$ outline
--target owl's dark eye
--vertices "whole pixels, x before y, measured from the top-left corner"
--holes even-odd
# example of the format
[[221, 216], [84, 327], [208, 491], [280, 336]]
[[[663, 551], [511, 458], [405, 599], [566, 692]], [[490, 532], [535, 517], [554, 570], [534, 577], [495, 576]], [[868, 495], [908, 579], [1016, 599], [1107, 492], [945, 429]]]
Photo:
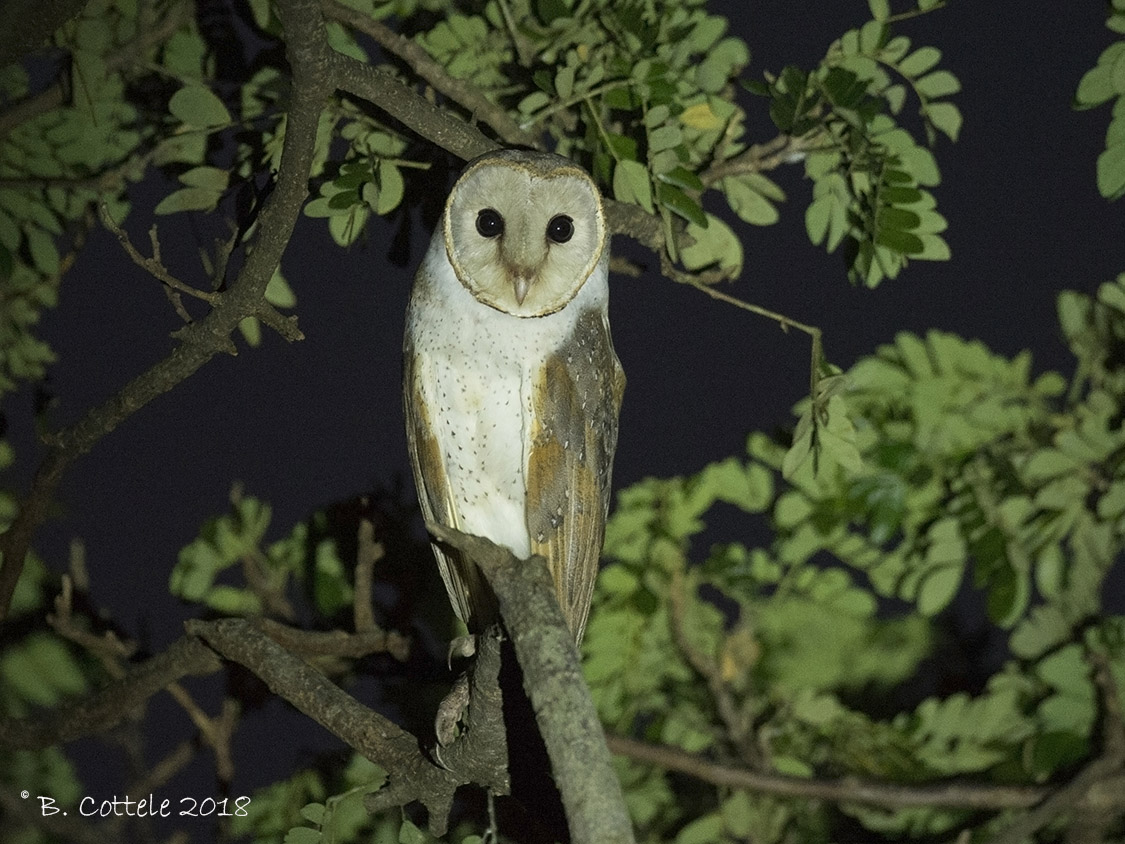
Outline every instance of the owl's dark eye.
[[572, 218], [566, 215], [557, 215], [550, 220], [547, 227], [547, 237], [552, 241], [560, 244], [568, 242], [572, 237], [574, 233], [574, 227]]
[[486, 238], [493, 238], [498, 236], [504, 232], [504, 221], [502, 216], [495, 210], [491, 208], [485, 208], [478, 213], [476, 223], [476, 227], [479, 234]]

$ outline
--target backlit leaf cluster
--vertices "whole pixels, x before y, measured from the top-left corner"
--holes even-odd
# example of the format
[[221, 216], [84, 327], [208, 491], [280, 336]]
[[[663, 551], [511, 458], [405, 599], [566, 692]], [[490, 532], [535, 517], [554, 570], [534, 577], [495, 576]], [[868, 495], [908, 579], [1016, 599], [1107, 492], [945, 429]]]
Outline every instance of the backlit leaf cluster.
[[506, 2], [492, 1], [476, 17], [453, 11], [440, 25], [417, 38], [453, 76], [474, 81], [496, 103], [512, 110], [523, 128], [548, 137], [553, 148], [586, 164], [609, 196], [661, 216], [669, 257], [690, 271], [713, 270], [729, 278], [741, 273], [744, 240], [705, 198], [717, 189], [736, 218], [753, 226], [775, 223], [786, 194], [766, 173], [783, 164], [807, 158], [807, 175], [814, 180], [814, 197], [808, 213], [809, 237], [834, 251], [846, 238], [850, 276], [871, 286], [900, 272], [908, 257], [940, 261], [949, 255], [941, 235], [945, 224], [928, 189], [940, 181], [934, 157], [891, 119], [909, 98], [918, 103], [922, 127], [931, 146], [940, 132], [956, 140], [961, 114], [947, 98], [960, 87], [949, 71], [933, 69], [940, 54], [931, 47], [910, 51], [906, 37], [892, 37], [885, 18], [848, 33], [831, 47], [820, 68], [810, 75], [791, 68], [755, 89], [770, 95], [769, 111], [781, 132], [799, 139], [801, 149], [780, 160], [762, 160], [743, 128], [751, 103], [741, 103], [736, 83], [751, 60], [747, 44], [727, 34], [727, 21], [708, 12], [702, 2]]
[[323, 517], [314, 518], [313, 528], [303, 522], [296, 525], [288, 536], [270, 543], [264, 541], [272, 516], [270, 506], [253, 497], [239, 494], [232, 497], [230, 512], [207, 521], [197, 538], [182, 550], [169, 578], [172, 595], [228, 615], [258, 615], [264, 612], [263, 595], [284, 596], [291, 582], [296, 581], [311, 598], [320, 614], [330, 617], [348, 605], [352, 597], [352, 589], [332, 539], [317, 535], [316, 525], [323, 522]]
[[[73, 241], [88, 225], [86, 218], [93, 203], [103, 199], [116, 217], [123, 217], [129, 206], [123, 195], [124, 184], [137, 177], [139, 169], [134, 158], [147, 132], [138, 125], [136, 106], [127, 100], [121, 57], [141, 50], [135, 4], [95, 0], [55, 35], [73, 90], [68, 104], [38, 110], [0, 134], [0, 283], [4, 292], [0, 299], [0, 394], [14, 389], [19, 382], [40, 379], [55, 355], [34, 333], [42, 310], [56, 305], [59, 281], [73, 257], [68, 254]], [[28, 100], [34, 93], [27, 70], [17, 64], [0, 69], [0, 109]]]
[[[814, 182], [813, 199], [806, 212], [806, 227], [811, 241], [832, 252], [843, 245], [851, 280], [872, 287], [899, 274], [910, 259], [947, 260], [951, 254], [942, 234], [947, 226], [929, 189], [941, 183], [937, 163], [930, 150], [940, 134], [956, 141], [962, 120], [958, 107], [946, 98], [960, 90], [960, 83], [949, 71], [936, 68], [942, 55], [935, 47], [914, 47], [908, 37], [894, 35], [885, 18], [877, 18], [835, 40], [819, 68], [807, 73], [793, 66], [750, 88], [770, 98], [770, 117], [781, 131], [804, 139], [806, 175]], [[927, 145], [918, 145], [902, 116], [907, 103], [916, 103]]]
[[[1096, 66], [1085, 73], [1079, 82], [1075, 97], [1075, 108], [1090, 109], [1108, 102], [1113, 102], [1111, 120], [1105, 137], [1105, 149], [1097, 160], [1096, 173], [1099, 192], [1108, 199], [1115, 200], [1125, 195], [1125, 38], [1116, 41], [1104, 50], [1098, 59]], [[1118, 34], [1125, 35], [1125, 0], [1113, 0], [1109, 5], [1109, 16], [1106, 23], [1107, 27]]]
[[[794, 440], [751, 434], [746, 459], [730, 458], [685, 478], [649, 479], [622, 491], [607, 530], [606, 555], [585, 640], [587, 678], [608, 730], [711, 757], [800, 777], [850, 777], [905, 783], [966, 776], [982, 782], [1043, 782], [1094, 753], [1099, 728], [1091, 653], [1107, 658], [1120, 689], [1125, 681], [1125, 617], [1104, 615], [1103, 592], [1125, 544], [1125, 375], [1117, 355], [1125, 320], [1125, 276], [1090, 296], [1070, 291], [1060, 296], [1060, 320], [1077, 361], [1074, 375], [1034, 374], [1028, 352], [1008, 359], [946, 332], [905, 333], [827, 383], [829, 419], [817, 470], [809, 458], [785, 464]], [[684, 799], [681, 782], [658, 769], [622, 761], [619, 765], [642, 840], [827, 840], [843, 821], [834, 809], [715, 788]], [[944, 612], [968, 594], [980, 595], [991, 626], [1012, 654], [978, 691], [914, 698], [900, 696], [933, 659], [940, 661]], [[974, 823], [970, 812], [940, 809], [886, 810], [847, 804], [839, 810], [867, 828], [872, 841], [949, 834]], [[710, 520], [741, 525], [745, 537], [724, 538], [707, 529]], [[886, 700], [900, 700], [898, 711], [887, 713]], [[807, 399], [795, 412], [807, 418]]]

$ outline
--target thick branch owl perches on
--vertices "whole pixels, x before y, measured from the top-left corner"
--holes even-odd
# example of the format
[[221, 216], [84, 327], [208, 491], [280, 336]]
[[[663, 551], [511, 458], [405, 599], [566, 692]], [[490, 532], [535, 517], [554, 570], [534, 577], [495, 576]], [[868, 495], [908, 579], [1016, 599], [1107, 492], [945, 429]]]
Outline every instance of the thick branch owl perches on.
[[[426, 518], [507, 547], [520, 559], [539, 553], [547, 559], [561, 607], [577, 643], [583, 635], [603, 540], [625, 376], [612, 345], [608, 320], [608, 237], [600, 192], [586, 172], [562, 156], [510, 150], [487, 154], [469, 163], [450, 193], [441, 222], [417, 274], [406, 318], [404, 396], [409, 448], [422, 510]], [[494, 595], [474, 565], [455, 550], [433, 546], [455, 612], [475, 634], [498, 619]]]

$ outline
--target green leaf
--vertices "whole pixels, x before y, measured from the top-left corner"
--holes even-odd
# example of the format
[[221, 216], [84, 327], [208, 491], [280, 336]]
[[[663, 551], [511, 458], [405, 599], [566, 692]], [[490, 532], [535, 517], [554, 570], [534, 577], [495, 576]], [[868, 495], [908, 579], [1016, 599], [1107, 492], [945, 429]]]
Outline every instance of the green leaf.
[[707, 214], [707, 227], [702, 227], [694, 223], [689, 223], [686, 230], [687, 236], [695, 241], [691, 245], [682, 247], [680, 251], [681, 261], [688, 270], [696, 271], [715, 264], [729, 277], [737, 277], [741, 271], [743, 259], [742, 244], [738, 237], [727, 224], [715, 216]]
[[548, 25], [554, 21], [561, 18], [569, 17], [570, 11], [564, 0], [536, 0], [535, 7], [536, 13], [542, 23]]
[[355, 205], [348, 213], [329, 217], [328, 226], [330, 234], [338, 245], [344, 247], [349, 246], [359, 238], [371, 213], [365, 206]]
[[572, 66], [564, 66], [557, 71], [554, 80], [554, 86], [559, 98], [565, 100], [570, 98], [574, 90], [575, 68]]
[[712, 844], [723, 839], [723, 825], [722, 816], [717, 813], [709, 813], [687, 824], [675, 837], [674, 844]]
[[25, 231], [29, 251], [35, 267], [46, 276], [55, 276], [59, 271], [60, 264], [58, 251], [54, 239], [50, 234], [35, 226], [28, 226]]
[[188, 187], [176, 191], [164, 197], [156, 206], [153, 213], [159, 215], [163, 215], [186, 211], [211, 211], [216, 207], [221, 197], [221, 193], [213, 190], [193, 187]]
[[377, 214], [384, 215], [395, 209], [401, 204], [405, 191], [405, 185], [400, 168], [386, 161], [380, 161], [378, 169], [379, 183], [379, 196], [374, 208]]
[[1092, 108], [1112, 99], [1115, 95], [1111, 65], [1099, 64], [1085, 73], [1080, 81], [1075, 96], [1078, 108]]
[[180, 175], [179, 180], [187, 186], [209, 190], [218, 193], [225, 191], [229, 183], [229, 172], [212, 166], [200, 166], [191, 169]]
[[311, 803], [304, 806], [300, 809], [300, 815], [310, 822], [319, 826], [323, 823], [325, 815], [326, 809], [325, 805], [321, 803]]
[[175, 93], [169, 103], [169, 112], [183, 123], [194, 127], [207, 128], [228, 125], [231, 121], [231, 116], [221, 99], [206, 87], [196, 84], [189, 84]]
[[954, 103], [940, 102], [929, 105], [926, 110], [926, 116], [937, 129], [945, 134], [955, 143], [958, 139], [962, 124], [962, 116], [960, 110]]
[[914, 52], [898, 64], [898, 69], [903, 75], [913, 78], [922, 75], [937, 65], [941, 58], [941, 51], [931, 46], [924, 46]]
[[879, 226], [906, 231], [917, 229], [921, 221], [919, 214], [912, 211], [891, 206], [883, 206], [877, 213], [876, 221]]
[[771, 225], [779, 219], [779, 212], [767, 196], [778, 201], [785, 201], [784, 193], [771, 180], [759, 174], [748, 174], [724, 178], [720, 184], [731, 208], [742, 220], [753, 225]]
[[1125, 142], [1109, 147], [1100, 154], [1097, 163], [1097, 183], [1098, 189], [1102, 196], [1110, 200], [1116, 200], [1125, 194]]
[[665, 125], [653, 131], [649, 135], [649, 147], [650, 153], [654, 153], [673, 148], [679, 145], [683, 141], [682, 133], [678, 126], [672, 125]]
[[806, 210], [805, 218], [806, 230], [812, 245], [819, 245], [824, 239], [828, 231], [829, 224], [836, 198], [829, 194], [824, 194], [813, 201]]
[[262, 338], [262, 332], [260, 320], [256, 317], [250, 316], [244, 318], [239, 322], [238, 329], [250, 347], [258, 348], [261, 344]]
[[961, 88], [960, 83], [952, 73], [942, 70], [934, 72], [915, 81], [915, 86], [920, 95], [930, 98], [937, 98], [947, 96], [959, 92]]
[[890, 15], [890, 7], [889, 0], [868, 0], [869, 8], [873, 19], [879, 21], [885, 21]]
[[871, 55], [877, 51], [883, 43], [887, 30], [887, 26], [884, 22], [877, 20], [867, 21], [860, 29], [859, 36], [860, 52], [866, 55]]
[[548, 94], [542, 91], [534, 91], [522, 99], [516, 107], [521, 114], [530, 115], [548, 105], [551, 100]]
[[614, 168], [613, 185], [614, 198], [620, 201], [639, 205], [649, 213], [653, 213], [654, 209], [652, 194], [652, 188], [647, 167], [637, 161], [629, 160], [620, 160]]
[[1125, 50], [1120, 50], [1113, 63], [1111, 73], [1111, 82], [1114, 92], [1118, 95], [1125, 95]]
[[712, 94], [720, 92], [730, 79], [738, 74], [750, 62], [750, 51], [741, 39], [729, 37], [721, 40], [708, 51], [706, 57], [696, 67], [696, 81], [701, 91]]
[[960, 586], [964, 572], [961, 566], [950, 565], [937, 567], [925, 575], [920, 585], [916, 599], [919, 612], [928, 617], [932, 617], [946, 608], [955, 596]]
[[398, 840], [399, 844], [428, 844], [429, 838], [424, 832], [409, 820], [404, 820], [399, 830]]
[[658, 174], [658, 178], [662, 181], [676, 186], [686, 190], [702, 191], [704, 186], [698, 175], [680, 165], [667, 172]]
[[284, 835], [283, 844], [318, 844], [322, 839], [322, 833], [318, 830], [308, 827], [293, 827]]
[[296, 297], [290, 286], [282, 274], [281, 268], [279, 266], [274, 272], [265, 290], [264, 297], [268, 302], [276, 307], [285, 308], [291, 308], [295, 306], [297, 301]]
[[713, 217], [705, 213], [699, 203], [675, 186], [665, 183], [660, 183], [657, 187], [657, 198], [662, 206], [701, 228], [706, 228]]
[[875, 242], [880, 245], [899, 253], [907, 255], [918, 255], [924, 251], [924, 245], [922, 240], [917, 234], [892, 228], [880, 228], [876, 235]]

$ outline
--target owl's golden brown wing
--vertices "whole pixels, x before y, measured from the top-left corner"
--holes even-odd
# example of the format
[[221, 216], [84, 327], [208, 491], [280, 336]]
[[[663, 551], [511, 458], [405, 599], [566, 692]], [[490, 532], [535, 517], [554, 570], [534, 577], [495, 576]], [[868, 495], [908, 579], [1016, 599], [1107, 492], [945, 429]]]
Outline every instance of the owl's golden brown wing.
[[[430, 403], [427, 399], [419, 369], [419, 357], [408, 345], [404, 354], [404, 409], [406, 421], [408, 449], [422, 513], [426, 519], [459, 530], [464, 530], [450, 488], [440, 445], [430, 418]], [[439, 570], [455, 611], [473, 633], [478, 633], [498, 617], [494, 594], [475, 565], [464, 559], [459, 552], [431, 543]]]
[[527, 516], [532, 552], [547, 558], [565, 618], [577, 642], [581, 642], [598, 568], [610, 500], [612, 463], [617, 441], [618, 419], [625, 383], [625, 377], [612, 345], [606, 313], [589, 309], [578, 318], [572, 337], [547, 360], [536, 382], [527, 481], [528, 489]]

